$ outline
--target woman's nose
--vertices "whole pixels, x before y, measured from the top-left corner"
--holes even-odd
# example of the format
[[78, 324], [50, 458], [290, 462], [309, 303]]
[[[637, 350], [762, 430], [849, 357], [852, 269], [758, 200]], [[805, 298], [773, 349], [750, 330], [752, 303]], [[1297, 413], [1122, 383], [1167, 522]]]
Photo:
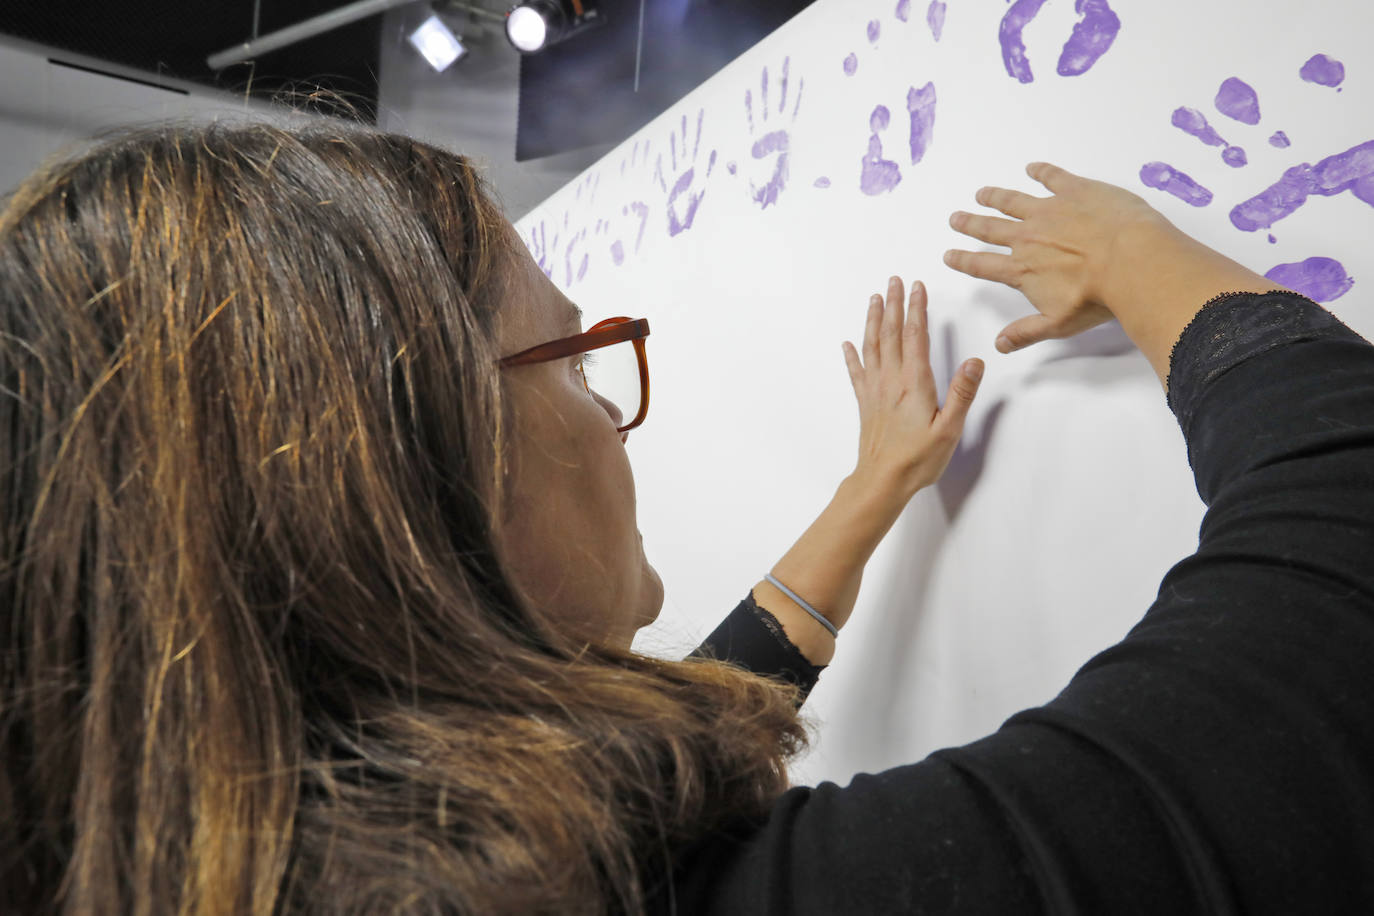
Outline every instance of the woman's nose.
[[622, 413], [616, 404], [597, 393], [593, 391], [592, 393], [595, 400], [600, 404], [610, 417], [617, 428], [624, 425], [624, 418]]

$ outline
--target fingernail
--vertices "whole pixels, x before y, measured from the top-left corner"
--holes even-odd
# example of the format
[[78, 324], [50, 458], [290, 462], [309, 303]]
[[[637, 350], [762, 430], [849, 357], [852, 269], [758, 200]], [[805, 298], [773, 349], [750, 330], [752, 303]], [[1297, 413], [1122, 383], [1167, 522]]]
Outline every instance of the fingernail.
[[1010, 338], [1006, 336], [999, 336], [996, 342], [996, 348], [1003, 352], [1009, 352], [1013, 350], [1014, 346]]
[[982, 364], [978, 362], [970, 362], [965, 364], [964, 369], [964, 374], [971, 380], [977, 382], [982, 378], [984, 368]]

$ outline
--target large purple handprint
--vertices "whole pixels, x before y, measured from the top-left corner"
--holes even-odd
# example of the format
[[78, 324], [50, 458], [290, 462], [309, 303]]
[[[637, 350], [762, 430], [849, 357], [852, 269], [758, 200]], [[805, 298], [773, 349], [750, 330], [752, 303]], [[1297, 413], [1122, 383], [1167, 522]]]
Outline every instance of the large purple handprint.
[[[751, 145], [751, 158], [761, 166], [749, 179], [750, 197], [764, 209], [776, 202], [779, 194], [785, 189], [788, 178], [788, 163], [790, 152], [790, 136], [785, 126], [767, 130], [771, 118], [776, 125], [777, 119], [785, 115], [788, 103], [790, 74], [790, 57], [785, 57], [782, 65], [776, 113], [769, 102], [769, 72], [766, 66], [760, 76], [759, 119], [755, 119], [754, 97], [751, 89], [746, 89], [744, 102], [751, 138], [759, 131], [768, 130]], [[788, 125], [796, 119], [800, 105], [804, 80], [799, 80]]]
[[[713, 170], [717, 155], [715, 150], [711, 151], [705, 173], [700, 183], [693, 189], [696, 178], [696, 159], [699, 152], [705, 109], [699, 111], [696, 124], [695, 137], [688, 153], [688, 122], [685, 114], [682, 118], [680, 134], [675, 132], [670, 135], [671, 172], [676, 173], [679, 167], [679, 161], [688, 168], [676, 177], [670, 189], [664, 177], [662, 168], [663, 162], [661, 153], [656, 160], [655, 177], [662, 191], [668, 194], [666, 206], [669, 237], [675, 236], [692, 226], [698, 208], [704, 196], [705, 190], [702, 186]], [[681, 198], [682, 202], [680, 214], [678, 202]]]
[[[1353, 197], [1374, 207], [1374, 139], [1311, 163], [1305, 162], [1287, 169], [1275, 183], [1229, 210], [1231, 225], [1244, 232], [1265, 230], [1297, 211], [1313, 196], [1337, 196], [1349, 191]], [[1323, 303], [1344, 295], [1355, 283], [1340, 262], [1328, 257], [1309, 257], [1301, 261], [1276, 265], [1265, 276]], [[1165, 191], [1196, 207], [1208, 206], [1214, 198], [1212, 192], [1181, 171], [1165, 162], [1150, 162], [1141, 168], [1140, 177], [1145, 185]], [[1254, 88], [1236, 76], [1223, 81], [1213, 101], [1218, 112], [1245, 125], [1257, 126], [1262, 118], [1259, 97]], [[1172, 124], [1210, 146], [1224, 146], [1223, 159], [1228, 166], [1245, 167], [1249, 159], [1242, 149], [1228, 145], [1200, 111], [1182, 106], [1173, 113]], [[1298, 76], [1306, 82], [1331, 87], [1343, 76], [1343, 64], [1325, 55], [1316, 55], [1304, 65]], [[1276, 130], [1269, 138], [1270, 147], [1286, 150], [1291, 144], [1286, 132]], [[1274, 245], [1278, 239], [1271, 232], [1267, 240]]]
[[[1081, 18], [1063, 47], [1057, 69], [1060, 76], [1077, 76], [1087, 72], [1112, 45], [1120, 29], [1121, 22], [1106, 0], [1076, 0], [1075, 9]], [[1022, 83], [1031, 83], [1034, 77], [1022, 38], [1023, 30], [1039, 13], [1046, 0], [1016, 0], [1004, 16], [999, 27], [999, 40], [1006, 72]]]

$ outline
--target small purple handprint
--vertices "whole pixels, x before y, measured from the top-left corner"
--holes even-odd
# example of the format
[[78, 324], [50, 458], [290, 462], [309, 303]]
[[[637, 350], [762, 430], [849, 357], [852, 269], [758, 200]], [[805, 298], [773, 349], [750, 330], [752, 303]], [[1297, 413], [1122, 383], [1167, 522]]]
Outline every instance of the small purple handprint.
[[565, 279], [565, 287], [571, 286], [575, 282], [582, 280], [586, 273], [589, 265], [589, 252], [583, 250], [588, 233], [587, 229], [583, 228], [570, 236], [564, 251], [564, 261], [566, 270]]
[[545, 221], [541, 219], [536, 226], [531, 229], [530, 239], [526, 240], [526, 245], [540, 270], [547, 276], [552, 278], [559, 237], [556, 229], [550, 242]]
[[[682, 116], [681, 131], [670, 134], [671, 172], [676, 173], [679, 167], [679, 159], [688, 168], [676, 177], [670, 189], [664, 177], [662, 155], [657, 156], [655, 171], [655, 177], [662, 191], [668, 194], [666, 206], [669, 237], [675, 236], [691, 227], [705, 192], [704, 181], [709, 178], [717, 157], [716, 150], [711, 151], [705, 173], [695, 192], [692, 187], [696, 181], [696, 159], [699, 152], [704, 118], [704, 108], [698, 114], [694, 139], [688, 153], [688, 123], [686, 115]], [[683, 201], [680, 215], [678, 202], [681, 197]]]
[[[638, 219], [638, 223], [633, 252], [638, 253], [648, 221], [649, 210], [648, 205], [641, 201], [633, 201], [622, 208], [622, 215], [628, 217], [632, 212]], [[613, 261], [616, 266], [622, 265], [626, 257], [625, 245], [622, 239], [618, 238], [612, 242], [610, 249]]]
[[[763, 209], [776, 202], [780, 193], [785, 189], [788, 178], [788, 163], [790, 152], [790, 138], [787, 128], [779, 127], [763, 134], [752, 144], [751, 157], [764, 167], [756, 173], [761, 178], [767, 172], [768, 160], [772, 163], [771, 175], [764, 180], [755, 181], [751, 176], [749, 184], [751, 198]], [[746, 89], [744, 102], [751, 137], [768, 127], [771, 118], [776, 125], [777, 119], [785, 115], [788, 103], [790, 72], [790, 57], [785, 57], [782, 66], [776, 113], [769, 102], [769, 71], [765, 66], [760, 77], [759, 111], [761, 115], [756, 123], [752, 89]], [[788, 125], [797, 118], [805, 80], [799, 80]]]

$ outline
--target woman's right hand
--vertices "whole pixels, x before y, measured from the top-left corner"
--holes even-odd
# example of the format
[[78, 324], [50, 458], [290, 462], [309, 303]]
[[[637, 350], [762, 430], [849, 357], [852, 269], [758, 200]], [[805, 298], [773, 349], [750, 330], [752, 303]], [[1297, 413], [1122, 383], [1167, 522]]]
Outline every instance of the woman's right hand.
[[995, 346], [1004, 354], [1047, 339], [1069, 337], [1114, 318], [1113, 287], [1150, 281], [1130, 274], [1149, 259], [1138, 258], [1140, 245], [1152, 237], [1163, 238], [1178, 231], [1142, 198], [1117, 186], [1077, 176], [1047, 163], [1031, 163], [1026, 172], [1054, 194], [1042, 199], [1018, 191], [984, 186], [975, 196], [978, 203], [997, 210], [1013, 219], [957, 212], [950, 217], [951, 227], [980, 241], [1012, 249], [1007, 253], [952, 250], [945, 254], [946, 264], [963, 273], [1010, 286], [1024, 293], [1039, 313], [1016, 320], [1002, 331]]

